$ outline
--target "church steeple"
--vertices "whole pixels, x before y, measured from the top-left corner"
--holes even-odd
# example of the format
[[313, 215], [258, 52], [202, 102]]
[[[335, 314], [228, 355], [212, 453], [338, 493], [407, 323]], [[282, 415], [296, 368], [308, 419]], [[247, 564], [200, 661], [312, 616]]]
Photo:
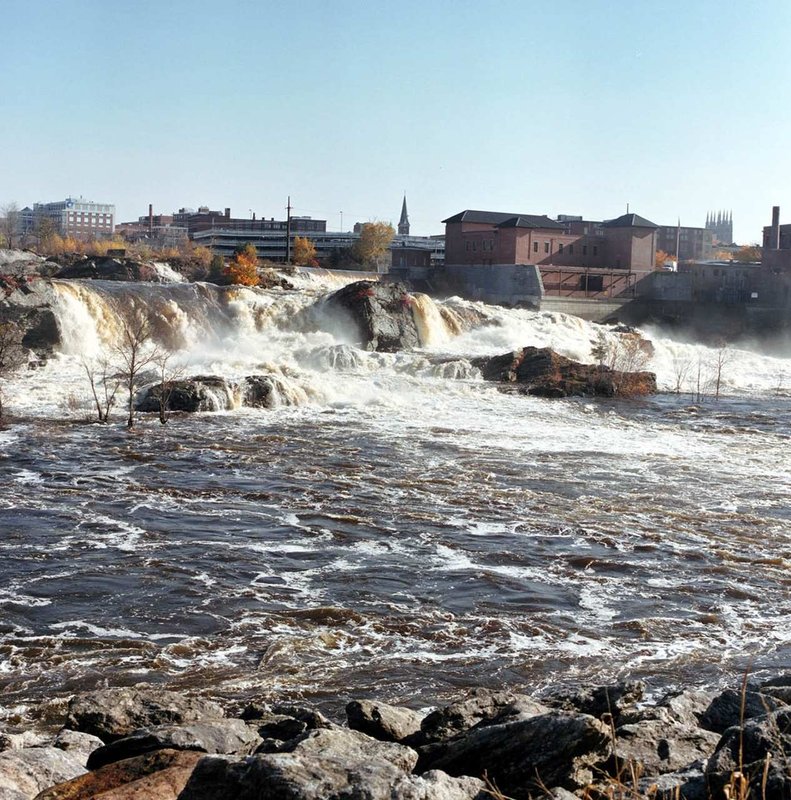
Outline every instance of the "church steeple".
[[398, 235], [409, 235], [410, 227], [407, 210], [406, 194], [404, 195], [400, 219], [398, 225]]

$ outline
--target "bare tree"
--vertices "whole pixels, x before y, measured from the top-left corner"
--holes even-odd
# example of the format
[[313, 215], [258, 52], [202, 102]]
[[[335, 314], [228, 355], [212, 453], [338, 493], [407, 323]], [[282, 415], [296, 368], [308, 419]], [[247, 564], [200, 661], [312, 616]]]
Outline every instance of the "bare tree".
[[17, 324], [10, 322], [0, 322], [0, 423], [3, 419], [4, 411], [2, 385], [8, 377], [22, 367], [25, 362], [25, 349], [22, 345], [23, 332]]
[[119, 361], [121, 380], [128, 392], [128, 413], [127, 426], [130, 430], [134, 425], [134, 396], [139, 380], [140, 374], [146, 367], [155, 362], [160, 355], [159, 349], [151, 344], [151, 327], [148, 316], [138, 311], [131, 320], [124, 323], [120, 342], [115, 348]]
[[110, 410], [114, 406], [117, 393], [121, 385], [121, 379], [109, 360], [106, 356], [102, 356], [98, 361], [92, 361], [86, 358], [82, 358], [82, 364], [89, 381], [99, 423], [108, 423]]
[[3, 239], [6, 247], [13, 249], [18, 234], [20, 223], [20, 210], [17, 202], [10, 202], [0, 208], [0, 235]]
[[730, 361], [733, 355], [727, 344], [724, 341], [719, 344], [718, 348], [715, 352], [712, 362], [713, 372], [714, 393], [715, 399], [719, 400], [722, 377], [724, 369]]
[[164, 351], [160, 351], [157, 355], [154, 360], [159, 370], [160, 383], [159, 402], [159, 420], [162, 425], [166, 424], [169, 418], [168, 414], [170, 399], [176, 386], [176, 382], [183, 377], [185, 371], [184, 367], [171, 367], [172, 352]]
[[691, 367], [691, 363], [689, 359], [674, 358], [673, 363], [673, 372], [675, 381], [674, 390], [675, 394], [681, 394], [684, 384], [686, 383], [688, 374]]

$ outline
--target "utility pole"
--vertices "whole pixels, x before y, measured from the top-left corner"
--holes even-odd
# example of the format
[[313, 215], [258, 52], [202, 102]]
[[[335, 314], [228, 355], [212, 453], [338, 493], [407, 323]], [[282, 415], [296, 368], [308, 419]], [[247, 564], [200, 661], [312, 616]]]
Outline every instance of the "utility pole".
[[291, 213], [290, 196], [288, 196], [287, 207], [286, 251], [286, 265], [290, 264], [291, 258]]
[[340, 211], [340, 229], [342, 233], [343, 231], [343, 211]]
[[681, 231], [680, 220], [679, 216], [677, 225], [676, 246], [676, 259], [677, 265], [680, 261], [680, 239]]

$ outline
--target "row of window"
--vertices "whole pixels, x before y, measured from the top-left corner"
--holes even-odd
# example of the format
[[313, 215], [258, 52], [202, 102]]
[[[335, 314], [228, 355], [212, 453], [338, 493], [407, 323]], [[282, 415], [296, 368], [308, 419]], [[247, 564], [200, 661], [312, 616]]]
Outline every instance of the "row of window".
[[[481, 240], [481, 249], [484, 251], [488, 250], [493, 252], [494, 246], [494, 240]], [[477, 240], [469, 240], [464, 243], [466, 251], [477, 252]], [[543, 244], [543, 251], [546, 255], [550, 253], [550, 242], [546, 241]], [[539, 241], [533, 241], [533, 252], [538, 254], [540, 245]], [[569, 255], [574, 255], [574, 245], [570, 243], [567, 247], [567, 251]], [[592, 256], [598, 256], [598, 245], [592, 245]], [[557, 252], [560, 254], [564, 253], [564, 244], [559, 242]], [[582, 256], [588, 255], [588, 245], [582, 245]]]
[[[481, 245], [481, 249], [484, 251], [488, 250], [493, 252], [494, 246], [494, 240], [482, 240]], [[472, 250], [474, 253], [477, 249], [477, 241], [466, 241], [466, 250], [468, 251]]]
[[[539, 241], [533, 241], [533, 251], [538, 254], [539, 251]], [[544, 253], [547, 254], [550, 252], [550, 243], [545, 241], [544, 244]], [[569, 244], [567, 250], [569, 256], [574, 254], [574, 244]], [[582, 255], [584, 256], [588, 254], [588, 245], [582, 245]], [[558, 253], [561, 254], [564, 252], [564, 244], [559, 242], [558, 249]], [[598, 255], [598, 246], [594, 244], [592, 253], [594, 256]]]

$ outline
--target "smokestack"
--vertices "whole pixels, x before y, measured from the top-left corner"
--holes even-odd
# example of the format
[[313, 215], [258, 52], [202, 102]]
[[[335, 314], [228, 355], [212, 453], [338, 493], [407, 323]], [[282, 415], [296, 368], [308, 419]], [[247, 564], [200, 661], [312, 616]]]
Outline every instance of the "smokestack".
[[779, 221], [780, 217], [780, 206], [773, 206], [772, 211], [772, 221], [769, 245], [769, 249], [774, 250], [779, 250], [779, 245], [780, 225]]
[[153, 231], [153, 204], [150, 203], [148, 213], [148, 225], [150, 235]]
[[226, 207], [225, 210], [224, 215], [226, 219], [230, 219], [231, 213], [231, 209]]
[[254, 222], [256, 219], [256, 214], [257, 213], [253, 212], [252, 219]]

